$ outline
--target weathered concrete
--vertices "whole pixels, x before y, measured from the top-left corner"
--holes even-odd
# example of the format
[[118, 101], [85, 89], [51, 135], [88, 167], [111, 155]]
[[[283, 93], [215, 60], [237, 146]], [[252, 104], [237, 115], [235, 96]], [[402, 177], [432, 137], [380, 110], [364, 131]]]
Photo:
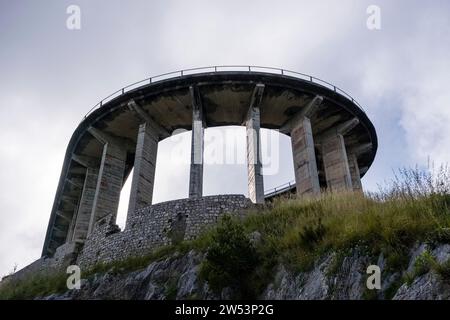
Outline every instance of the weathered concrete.
[[259, 107], [264, 89], [264, 85], [258, 83], [253, 92], [252, 98], [246, 120], [246, 133], [247, 151], [246, 153], [247, 157], [248, 179], [248, 191], [250, 200], [255, 203], [264, 203], [264, 188], [262, 168], [261, 150], [260, 131], [260, 109]]
[[299, 196], [315, 196], [320, 194], [320, 188], [318, 172], [316, 160], [315, 149], [313, 134], [310, 118], [314, 115], [320, 105], [323, 101], [323, 97], [319, 96], [315, 96], [305, 107], [298, 112], [285, 124], [280, 128], [280, 132], [289, 134], [291, 138], [295, 178], [296, 182], [296, 191]]
[[280, 131], [281, 133], [290, 134], [294, 126], [296, 125], [303, 120], [304, 117], [311, 119], [311, 118], [316, 112], [318, 108], [322, 103], [324, 99], [322, 96], [316, 96], [298, 112], [286, 122], [282, 127], [281, 125]]
[[158, 137], [159, 138], [165, 138], [171, 135], [170, 134], [170, 133], [153, 119], [145, 110], [132, 99], [128, 102], [128, 108], [133, 111], [134, 111], [140, 121], [140, 124], [145, 123], [147, 123], [152, 129]]
[[203, 109], [197, 88], [192, 86], [190, 88], [190, 92], [192, 99], [192, 127], [191, 150], [190, 181], [189, 179], [189, 198], [201, 197], [203, 193], [203, 165], [204, 143], [204, 126]]
[[291, 138], [292, 148], [297, 194], [302, 197], [305, 196], [316, 196], [320, 194], [320, 187], [314, 146], [314, 142], [310, 119], [302, 116], [294, 126], [291, 132]]
[[332, 191], [337, 191], [352, 190], [352, 181], [350, 173], [346, 150], [344, 141], [344, 137], [340, 134], [337, 133], [333, 135], [330, 135], [322, 141], [322, 155], [326, 178], [328, 188]]
[[87, 168], [86, 173], [83, 189], [78, 209], [73, 235], [70, 241], [81, 242], [86, 238], [88, 233], [94, 201], [95, 193], [97, 186], [98, 173], [98, 169], [94, 168]]
[[[73, 211], [73, 213], [72, 218], [67, 231], [66, 236], [65, 242], [71, 242], [74, 232], [76, 222], [78, 213], [78, 208], [79, 204], [78, 202]], [[55, 230], [60, 232], [64, 232], [65, 231], [59, 228], [57, 226]]]
[[[69, 228], [77, 202], [83, 192], [79, 181], [85, 174], [86, 167], [99, 168], [103, 156], [105, 143], [121, 145], [124, 153], [135, 155], [139, 126], [150, 119], [157, 126], [158, 140], [166, 139], [174, 130], [181, 128], [188, 129], [194, 128], [192, 107], [204, 105], [201, 109], [202, 129], [194, 131], [203, 133], [203, 128], [208, 127], [231, 125], [245, 125], [250, 106], [259, 109], [259, 128], [280, 129], [288, 122], [296, 123], [302, 112], [313, 108], [315, 102], [320, 104], [313, 116], [302, 114], [310, 120], [316, 148], [321, 142], [317, 137], [328, 131], [333, 131], [342, 126], [356, 127], [348, 134], [341, 133], [345, 138], [349, 150], [360, 149], [364, 146], [371, 146], [358, 156], [359, 171], [362, 177], [372, 163], [378, 146], [375, 129], [365, 113], [354, 101], [336, 91], [312, 81], [299, 79], [287, 74], [275, 74], [264, 72], [230, 70], [195, 74], [186, 74], [172, 78], [153, 81], [134, 89], [112, 97], [91, 113], [82, 121], [75, 131], [68, 146], [50, 217], [42, 255], [53, 255], [57, 247], [71, 238], [69, 234], [73, 228]], [[190, 195], [201, 196], [203, 164], [202, 152], [193, 152], [190, 188]], [[256, 161], [256, 167], [250, 166], [250, 193], [255, 202], [262, 200], [256, 194], [262, 194], [262, 177], [258, 163], [259, 152], [252, 150], [253, 160], [249, 159], [251, 163]], [[251, 133], [249, 140], [256, 140], [251, 149], [259, 149], [258, 134]], [[201, 134], [194, 135], [200, 143], [195, 143], [197, 150], [203, 149]], [[129, 174], [133, 164], [126, 161], [125, 175]], [[319, 172], [319, 180], [322, 185], [322, 172]], [[321, 161], [321, 152], [315, 156]], [[322, 162], [317, 168], [322, 171]], [[261, 86], [264, 87], [264, 97], [262, 93]], [[201, 160], [195, 161], [198, 156]]]
[[91, 216], [88, 233], [90, 233], [95, 223], [104, 217], [111, 214], [116, 218], [120, 198], [120, 194], [123, 184], [124, 172], [125, 168], [126, 152], [123, 147], [122, 147], [110, 142], [105, 144], [103, 150], [103, 154], [101, 162]]
[[360, 175], [359, 167], [357, 157], [354, 153], [349, 153], [347, 159], [348, 157], [349, 165], [349, 169], [351, 177], [353, 190], [356, 191], [361, 192], [363, 191], [361, 182]]
[[128, 210], [127, 222], [135, 212], [137, 210], [152, 204], [153, 189], [154, 185], [158, 143], [158, 137], [155, 131], [148, 122], [140, 125], [137, 140], [133, 174]]

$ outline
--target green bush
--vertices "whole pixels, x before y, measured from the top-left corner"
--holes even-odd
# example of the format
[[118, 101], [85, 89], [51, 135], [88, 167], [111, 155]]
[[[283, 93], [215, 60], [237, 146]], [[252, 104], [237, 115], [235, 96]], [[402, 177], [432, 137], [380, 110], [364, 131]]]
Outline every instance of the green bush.
[[253, 297], [253, 293], [251, 282], [252, 276], [259, 262], [258, 254], [246, 235], [243, 226], [228, 216], [225, 216], [221, 221], [212, 237], [212, 242], [207, 252], [206, 257], [202, 264], [200, 274], [203, 279], [208, 281], [210, 288], [217, 293], [221, 292], [223, 288], [230, 287], [237, 298], [248, 298]]

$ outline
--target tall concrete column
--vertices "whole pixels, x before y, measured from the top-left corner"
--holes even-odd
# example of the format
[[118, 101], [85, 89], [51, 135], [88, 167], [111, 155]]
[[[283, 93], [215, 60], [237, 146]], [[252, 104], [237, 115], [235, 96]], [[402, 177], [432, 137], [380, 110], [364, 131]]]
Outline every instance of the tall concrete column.
[[320, 194], [320, 188], [318, 172], [316, 160], [315, 147], [310, 118], [314, 115], [323, 100], [323, 96], [316, 96], [280, 128], [280, 131], [291, 136], [292, 151], [297, 194], [301, 197], [306, 196], [315, 196]]
[[189, 179], [189, 198], [201, 197], [203, 193], [203, 164], [204, 142], [204, 122], [202, 106], [198, 90], [196, 87], [190, 87], [190, 89], [192, 100], [192, 127], [191, 150], [190, 181]]
[[103, 152], [94, 199], [88, 233], [92, 233], [91, 232], [95, 223], [104, 217], [110, 214], [116, 216], [119, 204], [120, 194], [122, 188], [124, 175], [126, 156], [126, 151], [124, 147], [113, 143], [114, 142], [108, 142], [104, 144]]
[[347, 153], [349, 162], [349, 166], [350, 172], [352, 179], [353, 190], [361, 192], [363, 191], [362, 185], [360, 177], [367, 171], [367, 167], [360, 168], [358, 162], [359, 157], [364, 154], [372, 151], [373, 146], [371, 142], [367, 142], [369, 143], [359, 144], [355, 146], [351, 146], [347, 149]]
[[357, 158], [356, 154], [352, 153], [348, 153], [349, 169], [352, 182], [353, 191], [361, 192], [363, 191], [361, 182], [360, 177], [360, 172]]
[[152, 199], [155, 175], [156, 164], [158, 144], [158, 136], [155, 131], [149, 123], [144, 123], [139, 126], [135, 156], [132, 182], [130, 196], [127, 219], [127, 224], [131, 217], [135, 212], [137, 210], [152, 204]]
[[255, 203], [264, 203], [264, 187], [262, 169], [261, 149], [260, 134], [260, 108], [252, 108], [251, 112], [249, 112], [248, 118], [246, 124], [247, 157], [248, 179], [248, 191], [250, 200]]
[[337, 191], [352, 190], [352, 181], [350, 173], [349, 164], [343, 136], [338, 133], [330, 135], [322, 141], [322, 154], [327, 184], [330, 191]]
[[96, 190], [97, 186], [98, 173], [98, 169], [94, 168], [87, 168], [86, 175], [83, 187], [81, 198], [79, 203], [77, 215], [72, 238], [72, 241], [81, 242], [85, 240], [88, 234], [89, 227], [94, 200]]
[[248, 180], [248, 191], [250, 200], [254, 203], [264, 203], [264, 188], [262, 168], [261, 143], [260, 138], [260, 106], [263, 94], [265, 88], [264, 84], [257, 84], [254, 89], [245, 121], [246, 129], [246, 142], [247, 150], [246, 154], [247, 158]]
[[314, 142], [310, 120], [306, 117], [302, 117], [296, 121], [291, 131], [291, 138], [293, 158], [297, 193], [300, 197], [305, 196], [315, 196], [320, 194], [320, 186], [314, 146]]

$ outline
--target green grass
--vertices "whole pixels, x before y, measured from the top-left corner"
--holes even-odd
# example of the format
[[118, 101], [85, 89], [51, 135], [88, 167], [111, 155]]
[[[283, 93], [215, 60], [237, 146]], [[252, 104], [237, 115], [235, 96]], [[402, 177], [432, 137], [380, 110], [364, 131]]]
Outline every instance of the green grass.
[[66, 283], [67, 275], [60, 273], [43, 275], [29, 277], [20, 281], [14, 282], [7, 282], [0, 287], [0, 300], [24, 300], [47, 296], [54, 293], [61, 293], [67, 290]]
[[[0, 288], [0, 300], [31, 299], [38, 297], [44, 297], [54, 293], [64, 293], [67, 289], [66, 282], [68, 275], [63, 272], [59, 272], [46, 275], [30, 276], [18, 281], [10, 282], [6, 281]], [[177, 245], [163, 247], [143, 256], [132, 257], [122, 260], [109, 263], [98, 263], [81, 274], [83, 279], [87, 279], [95, 274], [109, 272], [115, 274], [124, 274], [133, 271], [143, 269], [151, 263], [163, 259], [176, 253], [183, 254], [191, 247], [189, 242], [185, 242]], [[169, 287], [167, 292], [169, 296], [173, 295], [173, 288]]]
[[304, 201], [300, 200], [285, 200], [274, 203], [273, 208], [251, 214], [243, 223], [247, 233], [256, 230], [262, 233], [264, 244], [280, 261], [300, 270], [309, 265], [310, 261], [327, 252], [344, 250], [357, 246], [369, 248], [369, 253], [376, 255], [382, 252], [387, 256], [388, 262], [398, 268], [407, 261], [404, 257], [409, 247], [416, 242], [428, 240], [436, 231], [450, 226], [450, 216], [448, 207], [443, 206], [449, 196], [434, 196], [411, 200], [399, 199], [384, 201], [378, 201], [358, 194], [348, 193], [342, 194], [328, 194], [317, 200]]
[[[417, 242], [426, 242], [432, 244], [450, 242], [450, 202], [448, 173], [447, 169], [443, 169], [436, 175], [423, 173], [415, 169], [400, 171], [401, 177], [396, 176], [388, 187], [375, 194], [364, 195], [360, 193], [326, 193], [317, 199], [302, 199], [280, 198], [265, 209], [252, 212], [242, 222], [234, 218], [235, 224], [240, 224], [245, 235], [257, 230], [262, 236], [262, 241], [255, 250], [259, 261], [254, 273], [261, 276], [249, 275], [256, 287], [255, 292], [259, 292], [272, 280], [277, 264], [282, 263], [294, 272], [310, 270], [319, 259], [328, 253], [335, 252], [336, 257], [326, 274], [334, 274], [339, 270], [343, 257], [356, 246], [370, 257], [376, 258], [382, 253], [386, 259], [386, 271], [402, 271], [408, 266], [410, 248]], [[434, 265], [434, 270], [444, 276], [450, 274], [450, 263], [442, 266]], [[220, 227], [205, 236], [206, 241], [199, 239], [206, 247], [216, 241], [214, 234]], [[228, 255], [223, 254], [223, 260]], [[219, 269], [216, 273], [223, 271]]]
[[[207, 253], [207, 257], [202, 267], [211, 269], [203, 274], [207, 281], [221, 274], [217, 283], [216, 290], [228, 285], [237, 285], [232, 281], [237, 277], [241, 283], [246, 283], [242, 276], [249, 277], [253, 286], [251, 294], [256, 296], [272, 279], [275, 267], [281, 263], [293, 271], [305, 271], [311, 269], [316, 261], [328, 253], [335, 252], [338, 256], [327, 273], [332, 274], [338, 271], [344, 255], [357, 246], [370, 257], [376, 257], [382, 253], [386, 259], [388, 271], [404, 271], [409, 261], [409, 252], [414, 243], [421, 242], [432, 244], [450, 242], [450, 180], [446, 169], [435, 176], [421, 173], [416, 169], [399, 171], [403, 178], [396, 177], [386, 188], [375, 194], [364, 195], [360, 193], [326, 193], [316, 199], [280, 198], [260, 209], [249, 212], [244, 219], [230, 218], [227, 227], [223, 223], [205, 232], [195, 240], [163, 248], [142, 257], [135, 257], [114, 263], [97, 265], [82, 275], [84, 278], [98, 272], [127, 272], [144, 268], [150, 263], [178, 252], [182, 254], [192, 249]], [[30, 297], [34, 294], [40, 295], [61, 288], [59, 278], [55, 276], [47, 285], [41, 285], [36, 278], [17, 286], [15, 291], [0, 289], [0, 297]], [[450, 270], [450, 262], [439, 265], [428, 261], [423, 262], [444, 278], [449, 280]], [[248, 270], [221, 263], [221, 258], [240, 263], [249, 257], [253, 263]], [[261, 241], [254, 249], [250, 249], [248, 240], [245, 236], [254, 231], [261, 233]], [[169, 286], [169, 292], [172, 297], [174, 289]], [[226, 235], [230, 232], [233, 236], [228, 240]]]

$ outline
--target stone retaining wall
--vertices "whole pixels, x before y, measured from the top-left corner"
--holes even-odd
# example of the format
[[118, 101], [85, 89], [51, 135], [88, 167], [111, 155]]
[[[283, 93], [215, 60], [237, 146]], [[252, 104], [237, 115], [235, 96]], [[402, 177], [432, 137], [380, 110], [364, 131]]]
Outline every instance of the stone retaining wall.
[[138, 210], [127, 223], [123, 233], [117, 226], [112, 215], [107, 216], [96, 223], [92, 233], [87, 238], [83, 248], [78, 256], [77, 263], [80, 267], [85, 268], [92, 266], [100, 262], [118, 261], [130, 256], [144, 255], [158, 247], [175, 243], [185, 240], [190, 240], [194, 238], [201, 232], [216, 222], [220, 216], [226, 213], [241, 213], [252, 205], [249, 199], [241, 195], [220, 195], [197, 198], [176, 200], [157, 204]]

